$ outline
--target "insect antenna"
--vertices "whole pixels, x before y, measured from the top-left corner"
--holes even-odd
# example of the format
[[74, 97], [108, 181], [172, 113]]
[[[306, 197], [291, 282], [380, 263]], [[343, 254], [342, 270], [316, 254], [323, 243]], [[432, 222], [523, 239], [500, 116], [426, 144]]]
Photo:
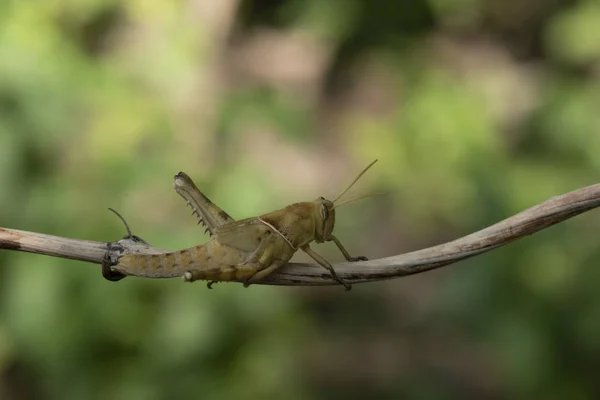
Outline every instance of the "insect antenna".
[[378, 160], [376, 158], [374, 161], [370, 163], [367, 167], [363, 169], [361, 173], [355, 178], [353, 182], [344, 189], [332, 202], [334, 203], [338, 200], [356, 183], [369, 168], [375, 164]]
[[128, 235], [129, 238], [133, 237], [131, 230], [123, 216], [122, 216], [115, 210], [109, 207], [108, 209], [118, 216], [124, 224], [126, 228]]
[[377, 192], [375, 193], [367, 194], [365, 195], [349, 199], [346, 200], [340, 203], [335, 205], [333, 208], [337, 208], [342, 205], [359, 200], [370, 197], [385, 195], [389, 193], [387, 192]]
[[146, 245], [150, 246], [150, 244], [138, 236], [132, 234], [131, 230], [125, 219], [115, 210], [109, 207], [108, 209], [117, 215], [125, 225], [127, 231], [127, 235], [122, 239], [130, 239], [136, 242], [142, 243]]

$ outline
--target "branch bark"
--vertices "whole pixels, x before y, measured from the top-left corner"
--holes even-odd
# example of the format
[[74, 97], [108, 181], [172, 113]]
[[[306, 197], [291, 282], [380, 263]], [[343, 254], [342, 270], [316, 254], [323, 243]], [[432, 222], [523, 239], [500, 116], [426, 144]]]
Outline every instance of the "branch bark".
[[[494, 249], [600, 206], [600, 184], [596, 184], [554, 197], [511, 217], [484, 229], [450, 242], [409, 253], [367, 261], [334, 264], [338, 277], [350, 283], [357, 283], [384, 280], [424, 272], [460, 261]], [[123, 253], [162, 253], [168, 251], [153, 247], [145, 243], [128, 238], [122, 239], [116, 242], [99, 242], [67, 238], [26, 231], [0, 228], [0, 249], [21, 251], [84, 261], [100, 264], [105, 257], [115, 260]], [[332, 285], [337, 284], [321, 266], [314, 264], [289, 263], [257, 284], [306, 286], [313, 285]]]

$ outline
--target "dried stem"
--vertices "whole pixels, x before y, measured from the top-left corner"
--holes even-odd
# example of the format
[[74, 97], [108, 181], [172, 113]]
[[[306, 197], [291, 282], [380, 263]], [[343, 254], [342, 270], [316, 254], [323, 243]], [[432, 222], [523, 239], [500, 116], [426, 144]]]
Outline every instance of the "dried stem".
[[[374, 260], [348, 263], [339, 263], [334, 266], [339, 277], [350, 283], [369, 282], [399, 277], [418, 273], [441, 267], [491, 250], [592, 209], [600, 206], [600, 183], [576, 190], [560, 196], [556, 196], [487, 228], [453, 241], [417, 251]], [[130, 238], [108, 243], [71, 239], [31, 232], [0, 228], [0, 249], [15, 250], [84, 261], [100, 264], [105, 256], [114, 260], [124, 253], [158, 253], [167, 252]], [[330, 285], [337, 284], [321, 266], [314, 264], [290, 263], [266, 278], [261, 284], [306, 286], [311, 285]]]

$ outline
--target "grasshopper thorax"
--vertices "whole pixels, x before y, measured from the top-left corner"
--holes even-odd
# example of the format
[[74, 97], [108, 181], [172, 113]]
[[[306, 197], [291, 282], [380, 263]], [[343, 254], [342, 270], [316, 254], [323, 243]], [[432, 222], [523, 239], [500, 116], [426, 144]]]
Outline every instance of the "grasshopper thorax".
[[313, 217], [315, 224], [315, 241], [319, 243], [326, 241], [329, 239], [333, 231], [335, 222], [335, 208], [333, 202], [322, 197], [320, 197], [313, 202], [314, 208], [313, 213]]

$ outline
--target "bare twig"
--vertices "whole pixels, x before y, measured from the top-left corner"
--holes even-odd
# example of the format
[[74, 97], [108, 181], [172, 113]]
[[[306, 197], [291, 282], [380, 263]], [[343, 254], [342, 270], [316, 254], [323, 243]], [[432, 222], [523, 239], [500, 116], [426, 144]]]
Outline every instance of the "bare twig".
[[[339, 277], [348, 282], [355, 283], [383, 280], [423, 272], [444, 266], [488, 251], [600, 206], [600, 183], [554, 197], [496, 224], [472, 234], [450, 242], [417, 251], [374, 260], [338, 264], [334, 265]], [[115, 261], [123, 253], [150, 253], [155, 254], [168, 251], [155, 248], [147, 244], [131, 238], [126, 238], [110, 243], [71, 239], [24, 231], [0, 228], [0, 249], [15, 250], [84, 261], [100, 264], [105, 256]], [[337, 284], [321, 266], [314, 264], [289, 263], [259, 283], [274, 285], [295, 285], [300, 286]]]

